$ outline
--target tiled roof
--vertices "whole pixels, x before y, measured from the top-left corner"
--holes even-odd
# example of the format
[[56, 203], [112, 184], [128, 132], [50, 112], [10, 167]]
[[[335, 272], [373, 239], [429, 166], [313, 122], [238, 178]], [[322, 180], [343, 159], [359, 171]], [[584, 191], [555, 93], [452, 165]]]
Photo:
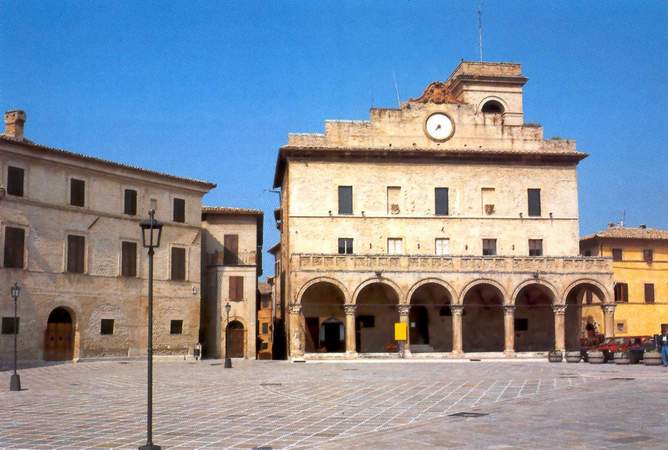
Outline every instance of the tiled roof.
[[37, 153], [49, 155], [59, 156], [86, 162], [99, 164], [114, 168], [130, 170], [137, 173], [156, 176], [170, 179], [176, 181], [198, 185], [209, 190], [215, 188], [216, 184], [207, 181], [189, 178], [181, 177], [130, 165], [90, 156], [58, 148], [40, 145], [26, 139], [22, 140], [14, 139], [0, 134], [0, 141], [21, 146]]
[[258, 289], [259, 293], [264, 295], [269, 294], [271, 294], [272, 290], [272, 286], [267, 283], [263, 282], [258, 282]]
[[261, 216], [264, 214], [261, 210], [245, 208], [225, 207], [203, 206], [202, 209], [202, 214], [241, 215], [248, 215]]
[[631, 227], [613, 226], [599, 232], [586, 236], [581, 239], [582, 241], [597, 238], [631, 239], [656, 239], [654, 240], [668, 239], [668, 231], [666, 230], [657, 229], [642, 227]]

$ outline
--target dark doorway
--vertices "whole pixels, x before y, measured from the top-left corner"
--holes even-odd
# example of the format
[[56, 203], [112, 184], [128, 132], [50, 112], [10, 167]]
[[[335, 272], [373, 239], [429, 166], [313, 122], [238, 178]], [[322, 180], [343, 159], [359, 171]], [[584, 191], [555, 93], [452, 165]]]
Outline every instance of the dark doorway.
[[228, 357], [241, 358], [244, 358], [245, 336], [245, 332], [243, 324], [238, 321], [231, 321], [227, 327], [226, 333]]
[[321, 328], [321, 335], [320, 346], [324, 346], [324, 350], [327, 352], [343, 352], [345, 349], [345, 344], [344, 327], [342, 323], [336, 319], [329, 319], [324, 321]]
[[314, 352], [317, 350], [319, 343], [319, 317], [305, 317], [305, 322], [307, 333], [306, 332], [305, 352]]
[[53, 310], [49, 316], [45, 335], [44, 358], [47, 361], [57, 361], [72, 360], [74, 351], [74, 330], [72, 317], [66, 309], [60, 307]]
[[416, 305], [411, 307], [409, 315], [410, 329], [410, 344], [423, 345], [429, 345], [429, 320], [427, 308], [424, 306]]

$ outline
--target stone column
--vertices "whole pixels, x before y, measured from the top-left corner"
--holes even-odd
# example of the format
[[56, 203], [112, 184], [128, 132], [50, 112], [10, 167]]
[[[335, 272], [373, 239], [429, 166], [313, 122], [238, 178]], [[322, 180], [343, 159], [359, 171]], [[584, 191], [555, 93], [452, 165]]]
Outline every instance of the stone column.
[[302, 304], [292, 304], [288, 305], [289, 313], [289, 342], [290, 358], [301, 358], [304, 354], [304, 330], [301, 318], [302, 308]]
[[515, 305], [503, 305], [504, 313], [504, 353], [509, 356], [514, 354], [514, 317]]
[[616, 305], [612, 304], [603, 305], [604, 316], [605, 336], [606, 338], [610, 337], [614, 337], [614, 313]]
[[356, 355], [356, 334], [355, 319], [356, 305], [352, 304], [344, 304], [345, 320], [345, 336], [346, 354], [350, 356]]
[[407, 330], [407, 339], [404, 344], [404, 352], [410, 355], [410, 323], [409, 319], [410, 305], [400, 304], [398, 307], [400, 322], [406, 324]]
[[452, 313], [452, 334], [453, 332], [452, 341], [452, 350], [454, 354], [463, 354], [462, 335], [462, 323], [463, 305], [449, 305]]
[[561, 351], [565, 351], [565, 320], [566, 304], [553, 304], [555, 335], [555, 341], [554, 345], [556, 350]]

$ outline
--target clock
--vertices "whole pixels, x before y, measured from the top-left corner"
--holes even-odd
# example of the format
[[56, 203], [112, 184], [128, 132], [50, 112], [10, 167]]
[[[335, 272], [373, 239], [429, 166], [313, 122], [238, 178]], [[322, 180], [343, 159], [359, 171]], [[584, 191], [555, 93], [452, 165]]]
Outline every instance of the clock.
[[435, 141], [439, 141], [440, 142], [445, 141], [452, 137], [454, 130], [454, 123], [450, 117], [444, 113], [438, 112], [432, 114], [426, 119], [424, 128], [428, 137]]

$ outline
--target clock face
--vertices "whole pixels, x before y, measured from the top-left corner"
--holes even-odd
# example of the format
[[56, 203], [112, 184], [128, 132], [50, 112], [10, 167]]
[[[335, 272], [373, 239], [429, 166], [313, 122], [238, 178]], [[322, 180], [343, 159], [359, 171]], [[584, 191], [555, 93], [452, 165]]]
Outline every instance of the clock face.
[[428, 117], [425, 123], [425, 132], [430, 138], [436, 141], [444, 141], [450, 138], [454, 132], [454, 124], [448, 115], [441, 113], [434, 113]]

